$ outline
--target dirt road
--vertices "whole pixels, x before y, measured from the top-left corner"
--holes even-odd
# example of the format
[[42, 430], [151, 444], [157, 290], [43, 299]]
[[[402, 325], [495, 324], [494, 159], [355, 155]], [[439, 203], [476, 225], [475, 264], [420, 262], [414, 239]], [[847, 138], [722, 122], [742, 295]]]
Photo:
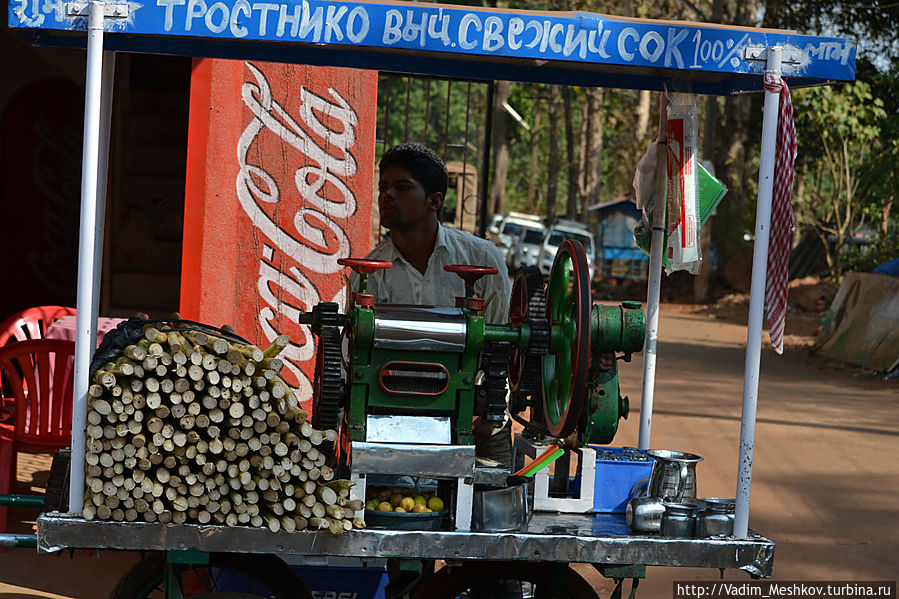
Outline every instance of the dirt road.
[[[801, 345], [809, 339], [792, 337], [786, 355], [779, 358], [766, 346], [762, 357], [750, 527], [776, 541], [774, 575], [779, 580], [895, 580], [899, 571], [899, 467], [899, 379], [886, 381], [808, 358]], [[662, 310], [652, 446], [687, 451], [706, 457], [697, 469], [699, 495], [734, 497], [743, 383], [745, 326], [725, 323], [667, 304]], [[125, 554], [37, 556], [27, 549], [0, 553], [0, 596], [5, 598], [46, 597], [93, 599], [105, 597], [135, 557]], [[650, 568], [637, 596], [671, 598], [672, 580], [716, 580], [718, 571], [702, 569]], [[631, 396], [632, 414], [621, 426], [615, 445], [637, 445], [642, 359], [637, 356], [632, 364], [622, 366], [622, 392]], [[587, 566], [578, 566], [605, 597], [613, 586]], [[727, 580], [749, 580], [744, 572], [726, 572]], [[47, 474], [32, 463], [38, 481]]]
[[[899, 380], [874, 378], [845, 367], [810, 358], [805, 347], [812, 339], [793, 335], [784, 356], [778, 356], [767, 346], [763, 347], [749, 527], [776, 541], [774, 577], [781, 580], [895, 580], [899, 570], [899, 460], [895, 457], [899, 444]], [[699, 496], [735, 496], [744, 372], [745, 325], [722, 323], [677, 306], [663, 306], [651, 446], [693, 452], [706, 458], [697, 468]], [[718, 571], [700, 569], [650, 568], [637, 596], [671, 597], [673, 580], [718, 580]], [[631, 405], [638, 411], [643, 357], [622, 372], [622, 391], [631, 396]], [[640, 415], [635, 412], [621, 427], [615, 444], [637, 444]], [[726, 572], [726, 580], [749, 580], [747, 573]], [[612, 589], [610, 582], [592, 575], [598, 587]]]

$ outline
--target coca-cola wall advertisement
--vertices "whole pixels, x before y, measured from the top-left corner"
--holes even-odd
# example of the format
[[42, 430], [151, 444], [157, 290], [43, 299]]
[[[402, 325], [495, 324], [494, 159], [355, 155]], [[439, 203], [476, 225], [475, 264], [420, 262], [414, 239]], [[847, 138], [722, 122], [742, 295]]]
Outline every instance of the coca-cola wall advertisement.
[[281, 333], [289, 336], [290, 344], [281, 355], [285, 362], [283, 374], [307, 409], [311, 397], [316, 342], [308, 326], [297, 324], [298, 315], [323, 300], [345, 305], [344, 268], [337, 264], [337, 258], [366, 255], [370, 242], [377, 87], [377, 72], [246, 61], [199, 59], [194, 62], [191, 87], [181, 300], [182, 316], [214, 325], [232, 324], [240, 335], [263, 347]]

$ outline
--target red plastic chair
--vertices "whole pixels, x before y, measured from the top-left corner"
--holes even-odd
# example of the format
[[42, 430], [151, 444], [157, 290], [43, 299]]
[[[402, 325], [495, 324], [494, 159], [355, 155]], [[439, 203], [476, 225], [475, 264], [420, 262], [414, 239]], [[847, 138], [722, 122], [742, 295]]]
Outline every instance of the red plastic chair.
[[31, 339], [41, 339], [51, 324], [62, 317], [76, 314], [76, 310], [72, 308], [59, 306], [38, 306], [23, 310], [9, 317], [0, 324], [0, 347], [4, 346], [13, 341], [23, 341]]
[[[9, 382], [16, 407], [14, 425], [0, 423], [0, 494], [11, 493], [16, 485], [16, 473], [17, 453], [50, 453], [70, 445], [73, 402], [73, 371], [75, 344], [71, 341], [48, 339], [18, 341], [0, 349], [0, 370]], [[6, 532], [7, 508], [0, 507], [0, 532]]]
[[[19, 341], [25, 341], [31, 339], [42, 339], [50, 325], [60, 318], [76, 314], [76, 309], [62, 306], [38, 306], [23, 310], [10, 316], [0, 324], [0, 347]], [[9, 423], [14, 417], [12, 406], [11, 393], [4, 389], [5, 379], [0, 376], [0, 423]]]

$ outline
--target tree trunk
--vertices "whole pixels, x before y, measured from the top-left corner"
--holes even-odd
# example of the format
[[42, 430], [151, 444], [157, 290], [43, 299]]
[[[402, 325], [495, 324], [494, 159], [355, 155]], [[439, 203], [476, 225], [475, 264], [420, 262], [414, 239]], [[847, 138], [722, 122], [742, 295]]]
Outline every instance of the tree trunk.
[[548, 128], [549, 140], [549, 157], [547, 173], [548, 180], [547, 187], [546, 209], [548, 222], [552, 222], [555, 215], [558, 196], [558, 179], [561, 163], [559, 143], [559, 113], [558, 106], [559, 90], [557, 85], [552, 85], [550, 91]]
[[542, 101], [539, 97], [535, 100], [534, 107], [534, 120], [531, 135], [531, 148], [529, 166], [528, 191], [527, 195], [528, 207], [529, 211], [535, 211], [538, 203], [537, 191], [538, 173], [539, 146], [542, 123]]
[[887, 199], [882, 209], [881, 217], [880, 232], [884, 239], [889, 231], [890, 215], [894, 196], [890, 195]]
[[719, 253], [719, 262], [723, 265], [742, 251], [747, 249], [742, 237], [746, 223], [744, 217], [749, 203], [747, 195], [749, 171], [746, 167], [748, 158], [746, 150], [748, 117], [751, 103], [746, 97], [726, 98], [727, 105], [725, 112], [725, 126], [722, 132], [715, 162], [716, 172], [728, 189], [727, 195], [718, 208], [712, 235]]
[[[715, 155], [705, 157], [713, 160], [717, 175], [728, 188], [728, 193], [718, 208], [712, 233], [712, 238], [718, 251], [718, 262], [722, 267], [739, 253], [748, 249], [742, 237], [747, 224], [746, 216], [754, 202], [747, 197], [754, 178], [757, 182], [757, 170], [752, 167], [753, 150], [760, 139], [761, 102], [755, 103], [748, 96], [727, 97], [722, 108], [725, 123], [718, 133]], [[729, 4], [727, 20], [735, 25], [755, 26], [759, 5], [758, 1]], [[750, 125], [750, 115], [758, 115], [758, 125]], [[746, 132], [751, 132], [751, 139]]]
[[583, 201], [586, 207], [600, 202], [600, 196], [602, 168], [601, 160], [603, 149], [603, 122], [602, 105], [604, 92], [604, 88], [586, 88], [584, 136], [582, 142], [583, 159], [582, 174]]
[[[701, 271], [693, 279], [693, 303], [705, 303], [708, 299], [708, 286], [710, 270], [711, 232], [713, 224], [713, 219], [709, 219], [700, 231], [700, 238], [702, 261]], [[712, 96], [707, 97], [702, 157], [709, 157], [709, 160], [704, 159], [713, 174], [716, 172], [712, 160], [716, 152], [716, 142], [719, 113], [717, 97]]]
[[586, 215], [588, 204], [586, 194], [586, 168], [589, 150], [588, 146], [589, 142], [589, 98], [586, 96], [584, 101], [581, 105], [581, 117], [580, 140], [578, 163], [579, 175], [578, 184], [579, 212]]
[[495, 81], [495, 92], [494, 118], [492, 139], [494, 158], [492, 181], [490, 193], [490, 204], [493, 209], [493, 214], [504, 214], [504, 199], [509, 159], [509, 143], [508, 116], [502, 105], [508, 101], [510, 90], [510, 83], [506, 81]]
[[639, 90], [639, 98], [636, 111], [636, 122], [635, 139], [639, 142], [643, 140], [646, 136], [650, 120], [651, 112], [651, 92], [648, 90]]
[[[700, 248], [702, 259], [701, 271], [694, 277], [693, 298], [694, 303], [705, 303], [709, 297], [709, 285], [711, 244], [713, 220], [709, 219], [705, 225], [700, 228]], [[713, 96], [707, 96], [702, 159], [711, 164], [713, 175], [715, 171], [713, 161], [716, 151], [717, 132], [719, 116], [719, 109], [717, 97]], [[724, 0], [714, 0], [711, 21], [717, 23], [722, 21]]]
[[577, 156], [574, 139], [572, 107], [570, 86], [563, 86], [561, 89], [563, 101], [563, 114], [565, 129], [567, 166], [566, 170], [568, 178], [566, 217], [572, 220], [578, 220], [578, 182], [579, 178]]

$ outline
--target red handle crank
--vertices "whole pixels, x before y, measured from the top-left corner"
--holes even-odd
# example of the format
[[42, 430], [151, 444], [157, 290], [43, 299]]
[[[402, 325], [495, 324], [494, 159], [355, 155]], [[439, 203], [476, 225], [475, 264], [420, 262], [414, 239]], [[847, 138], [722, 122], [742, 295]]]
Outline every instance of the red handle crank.
[[358, 258], [342, 258], [337, 260], [338, 264], [349, 267], [356, 272], [360, 274], [370, 274], [382, 269], [384, 269], [392, 267], [392, 262], [386, 261], [362, 259]]
[[359, 275], [360, 281], [359, 293], [354, 294], [355, 302], [360, 305], [369, 306], [373, 306], [373, 297], [367, 293], [367, 276], [379, 270], [392, 267], [392, 262], [357, 258], [341, 258], [337, 260], [338, 264], [349, 267]]
[[478, 280], [485, 275], [497, 274], [497, 268], [484, 266], [452, 264], [444, 266], [444, 270], [448, 272], [453, 272], [463, 279], [468, 284], [473, 284]]
[[497, 274], [498, 270], [494, 267], [471, 265], [452, 264], [443, 266], [445, 271], [457, 274], [465, 283], [465, 297], [461, 298], [457, 297], [456, 302], [457, 307], [467, 307], [473, 310], [478, 311], [483, 310], [484, 306], [484, 300], [476, 296], [474, 290], [474, 285], [477, 280], [486, 275]]

